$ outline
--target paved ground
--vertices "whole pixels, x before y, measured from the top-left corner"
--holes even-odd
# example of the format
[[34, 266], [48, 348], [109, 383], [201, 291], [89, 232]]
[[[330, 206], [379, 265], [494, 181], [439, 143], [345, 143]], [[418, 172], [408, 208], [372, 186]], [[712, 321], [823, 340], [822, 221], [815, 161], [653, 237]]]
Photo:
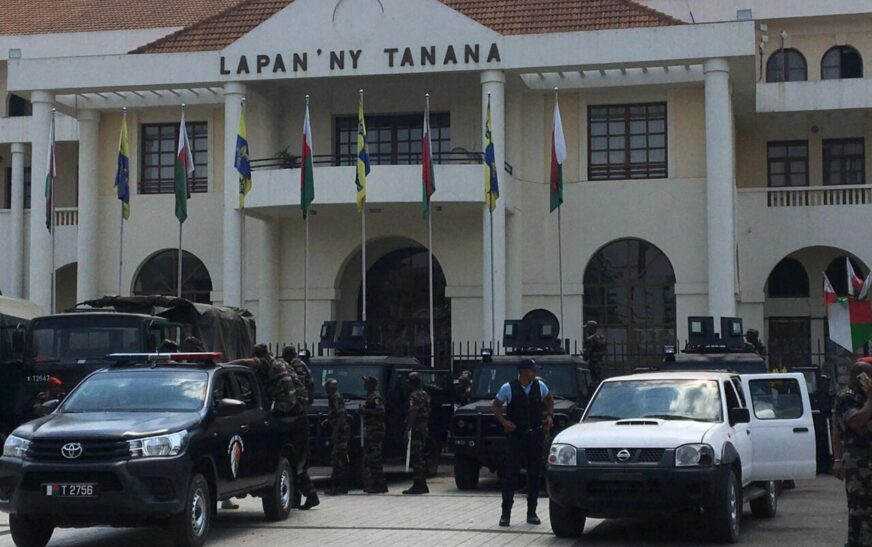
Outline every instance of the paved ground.
[[[392, 475], [390, 495], [370, 496], [359, 493], [333, 498], [322, 496], [322, 505], [309, 512], [294, 511], [287, 521], [275, 524], [264, 522], [259, 500], [244, 499], [238, 511], [220, 511], [210, 535], [209, 546], [271, 545], [316, 544], [321, 547], [353, 544], [357, 546], [424, 545], [452, 546], [509, 545], [572, 545], [573, 541], [559, 540], [552, 535], [548, 520], [547, 499], [543, 500], [539, 514], [543, 522], [541, 526], [515, 524], [507, 530], [497, 527], [499, 515], [499, 485], [495, 478], [484, 476], [479, 490], [468, 494], [457, 491], [449, 474], [444, 473], [430, 483], [431, 495], [411, 497], [399, 494], [410, 483], [404, 476]], [[846, 510], [842, 483], [827, 476], [814, 481], [800, 482], [795, 490], [785, 492], [781, 499], [778, 516], [769, 520], [756, 520], [746, 510], [741, 544], [752, 546], [773, 545], [807, 546], [843, 545], [846, 527]], [[613, 546], [654, 545], [703, 545], [706, 541], [698, 523], [691, 519], [678, 518], [650, 522], [627, 520], [588, 520], [581, 544]], [[172, 545], [159, 532], [141, 529], [125, 530], [99, 528], [83, 530], [57, 530], [49, 546], [106, 547], [163, 547]], [[0, 547], [13, 545], [8, 529], [8, 518], [3, 514], [0, 518]], [[517, 522], [523, 522], [524, 505], [519, 496]]]

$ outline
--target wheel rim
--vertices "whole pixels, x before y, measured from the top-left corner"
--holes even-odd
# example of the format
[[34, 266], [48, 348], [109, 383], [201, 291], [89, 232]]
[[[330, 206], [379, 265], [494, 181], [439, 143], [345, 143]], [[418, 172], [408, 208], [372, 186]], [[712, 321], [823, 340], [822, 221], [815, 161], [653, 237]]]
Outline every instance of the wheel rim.
[[769, 498], [770, 505], [774, 507], [777, 502], [777, 496], [776, 489], [774, 481], [770, 481], [768, 485], [768, 490], [767, 494]]
[[280, 483], [280, 492], [282, 507], [286, 509], [289, 507], [291, 500], [291, 496], [292, 492], [290, 475], [287, 470], [283, 470], [282, 473]]
[[738, 535], [739, 524], [738, 519], [738, 504], [736, 488], [734, 482], [731, 482], [730, 487], [730, 509], [731, 527], [734, 533], [734, 534]]
[[207, 521], [208, 509], [205, 495], [202, 489], [197, 488], [194, 493], [192, 501], [191, 512], [191, 525], [194, 535], [198, 537], [203, 535], [205, 531]]

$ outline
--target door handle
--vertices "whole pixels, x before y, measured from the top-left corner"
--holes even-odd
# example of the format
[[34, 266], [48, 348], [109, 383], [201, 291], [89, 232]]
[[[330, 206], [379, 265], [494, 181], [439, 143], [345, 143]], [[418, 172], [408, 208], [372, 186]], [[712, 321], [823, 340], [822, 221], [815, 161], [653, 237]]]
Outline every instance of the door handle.
[[794, 434], [795, 433], [808, 433], [809, 431], [810, 430], [806, 427], [797, 427], [793, 429]]

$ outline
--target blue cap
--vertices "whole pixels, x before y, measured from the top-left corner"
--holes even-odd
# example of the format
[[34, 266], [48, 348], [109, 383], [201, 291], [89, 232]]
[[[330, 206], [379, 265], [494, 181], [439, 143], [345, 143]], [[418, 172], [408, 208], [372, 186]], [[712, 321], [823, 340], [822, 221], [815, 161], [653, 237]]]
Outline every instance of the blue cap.
[[536, 363], [534, 359], [530, 358], [523, 358], [517, 367], [519, 370], [526, 369], [531, 369], [538, 370], [542, 367]]

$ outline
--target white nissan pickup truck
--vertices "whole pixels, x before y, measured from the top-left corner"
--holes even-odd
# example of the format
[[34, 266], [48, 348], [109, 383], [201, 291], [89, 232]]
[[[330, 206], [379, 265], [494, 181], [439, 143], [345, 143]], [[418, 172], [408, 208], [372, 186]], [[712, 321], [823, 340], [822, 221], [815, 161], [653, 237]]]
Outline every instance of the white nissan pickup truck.
[[776, 481], [813, 478], [816, 472], [814, 431], [807, 387], [802, 374], [743, 374], [691, 371], [646, 373], [606, 379], [597, 390], [580, 422], [557, 435], [548, 453], [547, 483], [552, 531], [559, 537], [580, 537], [587, 517], [602, 518], [633, 517], [689, 510], [700, 514], [706, 527], [718, 542], [731, 543], [738, 541], [744, 502], [749, 502], [754, 517], [774, 517], [778, 505]]

